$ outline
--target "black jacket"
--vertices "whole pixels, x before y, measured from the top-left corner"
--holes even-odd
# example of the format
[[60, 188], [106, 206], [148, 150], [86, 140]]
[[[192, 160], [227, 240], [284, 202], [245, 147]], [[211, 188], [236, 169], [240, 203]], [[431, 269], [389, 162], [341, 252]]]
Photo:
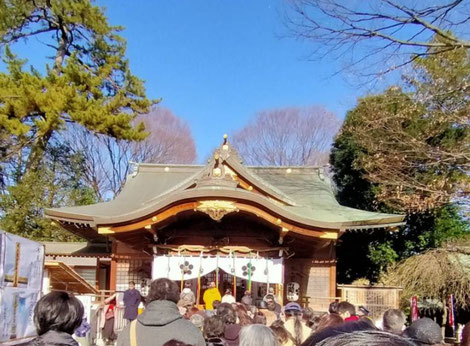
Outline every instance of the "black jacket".
[[51, 330], [44, 334], [33, 339], [28, 345], [35, 346], [79, 346], [78, 342], [73, 339], [71, 335], [64, 332], [60, 332]]
[[210, 338], [206, 338], [206, 346], [228, 346], [227, 342], [223, 339], [218, 337], [212, 337]]

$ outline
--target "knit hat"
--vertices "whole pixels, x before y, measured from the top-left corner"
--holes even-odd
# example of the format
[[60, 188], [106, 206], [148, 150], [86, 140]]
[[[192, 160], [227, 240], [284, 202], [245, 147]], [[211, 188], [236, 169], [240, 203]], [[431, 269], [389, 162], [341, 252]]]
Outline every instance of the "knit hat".
[[412, 339], [422, 344], [427, 344], [431, 345], [434, 344], [438, 344], [442, 342], [442, 335], [440, 326], [430, 318], [424, 317], [413, 322], [404, 332], [404, 336]]

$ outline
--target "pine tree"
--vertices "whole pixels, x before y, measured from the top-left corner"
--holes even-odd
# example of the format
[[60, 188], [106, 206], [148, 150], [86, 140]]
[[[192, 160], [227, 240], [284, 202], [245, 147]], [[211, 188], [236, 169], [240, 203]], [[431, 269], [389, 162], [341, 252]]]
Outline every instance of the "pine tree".
[[[60, 146], [60, 134], [70, 124], [77, 124], [93, 132], [127, 140], [142, 140], [147, 134], [142, 123], [134, 125], [133, 120], [137, 115], [147, 113], [155, 100], [150, 100], [146, 97], [143, 81], [131, 73], [128, 61], [125, 57], [126, 41], [118, 34], [122, 28], [110, 25], [102, 9], [94, 5], [88, 0], [1, 0], [0, 5], [0, 41], [2, 49], [2, 59], [6, 68], [0, 75], [0, 159], [2, 163], [1, 179], [4, 189], [2, 197], [3, 226], [19, 232], [31, 215], [39, 214], [43, 205], [42, 197], [51, 195], [46, 186], [56, 179], [55, 173], [50, 167], [50, 151]], [[18, 42], [36, 37], [53, 50], [53, 57], [43, 66], [31, 66], [27, 69], [27, 57], [19, 57], [13, 53]], [[5, 222], [15, 212], [15, 222]], [[36, 225], [24, 228], [33, 232]], [[49, 206], [56, 204], [56, 199], [52, 198]], [[36, 187], [35, 191], [28, 191], [32, 186]], [[18, 209], [23, 209], [23, 213], [17, 213]]]

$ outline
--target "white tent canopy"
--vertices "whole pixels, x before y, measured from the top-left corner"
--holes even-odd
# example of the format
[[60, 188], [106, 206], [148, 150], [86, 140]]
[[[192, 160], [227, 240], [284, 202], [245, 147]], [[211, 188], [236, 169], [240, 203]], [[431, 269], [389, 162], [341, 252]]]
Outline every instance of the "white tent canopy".
[[224, 257], [218, 256], [207, 257], [201, 256], [182, 256], [154, 256], [152, 275], [152, 279], [165, 278], [172, 280], [186, 280], [198, 278], [199, 271], [201, 277], [219, 268], [231, 275], [248, 280], [250, 273], [249, 268], [251, 264], [251, 281], [256, 282], [274, 284], [283, 284], [283, 259], [255, 258], [228, 256]]

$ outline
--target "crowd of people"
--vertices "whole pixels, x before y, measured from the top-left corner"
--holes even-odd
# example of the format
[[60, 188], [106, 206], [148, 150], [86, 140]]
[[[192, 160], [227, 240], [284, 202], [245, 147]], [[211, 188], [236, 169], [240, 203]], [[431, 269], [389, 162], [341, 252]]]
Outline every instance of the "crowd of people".
[[[405, 328], [406, 318], [402, 311], [395, 309], [387, 310], [380, 321], [373, 321], [367, 315], [367, 310], [356, 311], [356, 307], [348, 302], [335, 302], [331, 304], [328, 312], [320, 313], [308, 308], [302, 309], [298, 303], [291, 302], [281, 307], [272, 291], [268, 293], [258, 307], [253, 306], [250, 292], [247, 292], [238, 304], [228, 289], [222, 298], [213, 282], [204, 295], [206, 310], [201, 310], [195, 306], [194, 294], [187, 287], [181, 291], [176, 283], [167, 279], [157, 279], [151, 283], [144, 310], [141, 314], [136, 313], [139, 300], [135, 292], [128, 293], [125, 298], [132, 308], [124, 315], [129, 322], [117, 337], [117, 346], [188, 346], [295, 346], [388, 345], [406, 346], [417, 345], [444, 345], [440, 326], [429, 318], [418, 319]], [[79, 300], [72, 295], [65, 292], [53, 292], [41, 298], [36, 307], [34, 318], [38, 335], [30, 344], [35, 346], [54, 345], [66, 345], [79, 346], [72, 336], [83, 322], [83, 307]], [[463, 329], [461, 345], [470, 346], [470, 322]], [[104, 314], [108, 313], [111, 300], [107, 300]]]

